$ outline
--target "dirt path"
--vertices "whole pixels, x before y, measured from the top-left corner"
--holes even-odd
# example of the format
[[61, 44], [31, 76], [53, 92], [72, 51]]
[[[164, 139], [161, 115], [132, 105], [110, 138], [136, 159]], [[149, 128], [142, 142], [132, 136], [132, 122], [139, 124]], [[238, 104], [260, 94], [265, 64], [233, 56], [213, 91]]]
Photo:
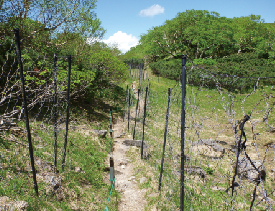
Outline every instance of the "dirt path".
[[[129, 158], [127, 158], [127, 152], [130, 148], [130, 146], [123, 145], [123, 141], [128, 138], [128, 139], [132, 139], [132, 136], [120, 138], [121, 134], [125, 132], [122, 130], [126, 128], [124, 124], [121, 118], [116, 121], [113, 129], [114, 133], [114, 150], [111, 155], [114, 158], [116, 185], [115, 189], [121, 193], [121, 199], [118, 208], [119, 211], [143, 211], [147, 203], [144, 197], [146, 190], [144, 189], [139, 189], [138, 184], [134, 175], [134, 167]], [[134, 111], [130, 113], [133, 118], [135, 112]], [[135, 92], [135, 84], [133, 84], [133, 89]], [[137, 99], [137, 93], [136, 96]]]

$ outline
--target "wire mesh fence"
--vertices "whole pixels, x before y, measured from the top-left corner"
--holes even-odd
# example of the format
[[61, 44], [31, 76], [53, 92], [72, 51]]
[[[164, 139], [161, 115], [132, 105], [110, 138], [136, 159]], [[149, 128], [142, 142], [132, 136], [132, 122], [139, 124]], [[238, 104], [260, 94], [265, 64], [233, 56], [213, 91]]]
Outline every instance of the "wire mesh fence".
[[[15, 150], [11, 149], [10, 155], [2, 155], [0, 156], [9, 159], [18, 160], [17, 167], [18, 177], [24, 170], [33, 172], [33, 181], [36, 193], [38, 195], [37, 177], [49, 177], [49, 172], [55, 173], [62, 169], [64, 170], [65, 163], [70, 164], [66, 159], [66, 152], [69, 121], [69, 99], [74, 93], [70, 92], [71, 64], [71, 56], [61, 57], [55, 55], [51, 58], [41, 54], [40, 52], [32, 51], [31, 47], [20, 46], [23, 41], [19, 36], [19, 30], [15, 29], [15, 38], [8, 40], [2, 40], [1, 45], [8, 45], [7, 41], [12, 41], [9, 51], [5, 52], [5, 59], [1, 61], [0, 91], [1, 95], [0, 106], [0, 120], [1, 142], [13, 142], [22, 147]], [[5, 165], [12, 162], [4, 159], [1, 163]], [[73, 80], [79, 79], [76, 75], [72, 75]], [[31, 160], [31, 166], [29, 165], [28, 156]], [[1, 184], [4, 190], [6, 184]], [[58, 181], [50, 181], [56, 183]]]
[[[134, 94], [139, 87], [141, 89], [139, 102], [145, 101], [144, 88], [150, 86], [147, 102], [147, 110], [145, 124], [145, 148], [146, 160], [154, 169], [155, 181], [159, 181], [159, 184], [151, 184], [159, 187], [160, 198], [157, 208], [163, 210], [211, 210], [274, 210], [275, 206], [275, 171], [274, 167], [275, 157], [275, 141], [274, 137], [275, 119], [274, 113], [275, 97], [274, 77], [240, 77], [227, 74], [216, 74], [204, 68], [194, 64], [189, 60], [191, 64], [187, 69], [187, 81], [186, 90], [184, 160], [184, 200], [180, 200], [181, 182], [181, 141], [182, 87], [180, 81], [174, 81], [152, 77], [141, 82], [139, 77], [133, 78]], [[134, 106], [129, 130], [135, 131], [135, 140], [142, 139], [144, 121], [139, 117], [135, 117]], [[143, 114], [143, 104], [140, 102], [140, 116]]]

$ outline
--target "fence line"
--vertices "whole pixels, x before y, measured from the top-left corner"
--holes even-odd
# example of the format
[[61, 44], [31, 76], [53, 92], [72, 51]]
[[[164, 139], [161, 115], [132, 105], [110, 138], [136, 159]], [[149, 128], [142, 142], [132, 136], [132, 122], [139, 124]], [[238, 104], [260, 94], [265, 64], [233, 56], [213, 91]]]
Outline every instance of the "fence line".
[[[160, 178], [164, 172], [161, 193], [158, 209], [183, 210], [191, 210], [195, 209], [206, 210], [222, 210], [226, 209], [249, 210], [263, 208], [273, 211], [275, 202], [272, 178], [272, 168], [274, 164], [275, 150], [273, 157], [271, 149], [275, 149], [274, 141], [271, 129], [266, 129], [274, 126], [274, 95], [274, 89], [271, 84], [264, 89], [260, 89], [260, 85], [266, 80], [275, 77], [257, 77], [252, 92], [238, 94], [227, 90], [220, 81], [220, 76], [230, 78], [236, 81], [254, 79], [254, 77], [237, 77], [224, 74], [218, 75], [196, 65], [191, 65], [184, 77], [185, 63], [183, 59], [182, 83], [172, 83], [166, 79], [150, 78], [150, 94], [147, 101], [148, 119], [145, 128], [145, 142], [149, 147], [150, 155], [146, 161], [155, 169], [155, 179]], [[164, 153], [160, 147], [161, 134], [165, 134], [165, 99], [167, 95], [165, 89], [158, 89], [167, 83], [171, 83], [171, 93], [171, 105], [167, 141], [168, 150]], [[203, 78], [198, 85], [192, 85], [192, 74], [209, 74], [209, 79]], [[142, 131], [141, 123], [137, 121], [135, 138], [141, 137]], [[207, 85], [210, 80], [215, 81], [215, 87]], [[265, 118], [269, 119], [269, 125], [264, 125]], [[144, 80], [140, 87], [148, 86]], [[168, 157], [163, 164], [162, 160], [164, 155]], [[186, 86], [186, 93], [181, 89]], [[132, 79], [140, 80], [139, 76]], [[215, 198], [218, 193], [220, 199]], [[271, 138], [273, 142], [267, 142]], [[250, 133], [248, 126], [252, 129]], [[130, 122], [130, 127], [134, 123]]]

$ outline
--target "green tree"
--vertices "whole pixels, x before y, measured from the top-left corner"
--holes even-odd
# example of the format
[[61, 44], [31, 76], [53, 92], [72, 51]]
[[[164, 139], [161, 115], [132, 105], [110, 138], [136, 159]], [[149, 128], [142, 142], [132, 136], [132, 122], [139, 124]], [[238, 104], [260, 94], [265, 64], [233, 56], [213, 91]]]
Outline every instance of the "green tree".
[[96, 0], [35, 0], [37, 1], [29, 0], [2, 0], [0, 6], [0, 18], [1, 22], [10, 22], [12, 17], [14, 21], [14, 27], [21, 27], [25, 19], [29, 18], [42, 24], [42, 26], [35, 29], [32, 33], [36, 33], [40, 31], [49, 31], [55, 35], [66, 31], [73, 33], [79, 33], [86, 37], [96, 37], [101, 38], [105, 31], [101, 26], [100, 20], [96, 17], [95, 8]]
[[168, 20], [161, 26], [154, 27], [147, 32], [149, 33], [141, 35], [140, 43], [143, 47], [145, 54], [150, 56], [152, 62], [165, 58], [179, 58], [182, 54], [186, 54], [190, 59], [205, 58], [221, 58], [228, 55], [240, 52], [249, 52], [254, 51], [258, 53], [258, 55], [266, 56], [275, 55], [272, 49], [274, 44], [274, 28], [267, 27], [260, 18], [260, 16], [252, 15], [245, 17], [231, 19], [231, 18], [222, 17], [217, 13], [204, 10], [188, 10], [185, 12], [179, 13], [174, 19]]

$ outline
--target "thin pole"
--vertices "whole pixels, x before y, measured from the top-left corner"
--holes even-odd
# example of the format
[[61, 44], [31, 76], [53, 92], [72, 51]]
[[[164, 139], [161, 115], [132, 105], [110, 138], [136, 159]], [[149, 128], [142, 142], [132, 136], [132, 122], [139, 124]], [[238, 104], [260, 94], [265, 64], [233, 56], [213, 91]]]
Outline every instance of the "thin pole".
[[66, 155], [67, 141], [68, 132], [69, 120], [69, 101], [70, 87], [70, 83], [71, 67], [71, 55], [69, 55], [68, 58], [68, 80], [67, 84], [68, 82], [67, 89], [67, 110], [66, 125], [66, 129], [64, 145], [64, 151], [62, 163], [62, 171], [64, 171]]
[[143, 133], [142, 137], [141, 152], [141, 159], [143, 159], [143, 152], [144, 138], [144, 131], [146, 116], [146, 108], [147, 102], [146, 104], [147, 100], [148, 86], [146, 88], [145, 98], [144, 105], [144, 111], [143, 126]]
[[113, 131], [112, 127], [113, 123], [113, 112], [111, 107], [110, 109], [110, 137], [113, 138]]
[[135, 140], [135, 131], [136, 125], [137, 113], [139, 105], [138, 107], [139, 103], [139, 101], [140, 89], [138, 89], [138, 96], [136, 108], [135, 122], [133, 134], [133, 140]]
[[125, 121], [126, 113], [127, 106], [127, 102], [128, 98], [127, 99], [128, 95], [128, 92], [127, 94], [128, 90], [128, 85], [127, 85], [125, 97], [125, 106], [123, 118], [123, 123]]
[[139, 64], [139, 88], [141, 85], [141, 81], [142, 73], [141, 64]]
[[57, 170], [57, 57], [55, 53], [54, 55], [54, 169], [55, 173]]
[[111, 156], [110, 159], [110, 180], [112, 185], [114, 178], [115, 180], [115, 175], [114, 164], [114, 160]]
[[166, 117], [166, 123], [164, 135], [163, 151], [163, 152], [161, 164], [161, 170], [159, 180], [159, 192], [161, 189], [161, 183], [163, 170], [164, 160], [165, 151], [166, 141], [167, 134], [168, 128], [169, 112], [170, 103], [171, 93], [171, 88], [169, 88], [168, 91], [168, 103]]
[[130, 102], [131, 104], [130, 100], [131, 102], [130, 95], [130, 88], [128, 91], [128, 132], [129, 130], [130, 115]]
[[31, 139], [31, 136], [29, 124], [28, 111], [26, 96], [25, 92], [24, 79], [23, 70], [23, 66], [21, 58], [20, 39], [19, 30], [18, 28], [14, 30], [16, 41], [16, 52], [19, 66], [20, 72], [21, 86], [23, 98], [23, 105], [25, 116], [26, 127], [28, 140], [29, 146], [29, 151], [31, 163], [31, 166], [33, 175], [33, 179], [34, 189], [36, 193], [37, 197], [38, 195], [38, 187], [36, 177], [36, 171], [34, 163], [33, 147]]
[[183, 211], [184, 209], [184, 152], [185, 134], [185, 115], [186, 89], [186, 56], [184, 55], [182, 55], [182, 107], [181, 126], [181, 180], [180, 199], [180, 210]]

